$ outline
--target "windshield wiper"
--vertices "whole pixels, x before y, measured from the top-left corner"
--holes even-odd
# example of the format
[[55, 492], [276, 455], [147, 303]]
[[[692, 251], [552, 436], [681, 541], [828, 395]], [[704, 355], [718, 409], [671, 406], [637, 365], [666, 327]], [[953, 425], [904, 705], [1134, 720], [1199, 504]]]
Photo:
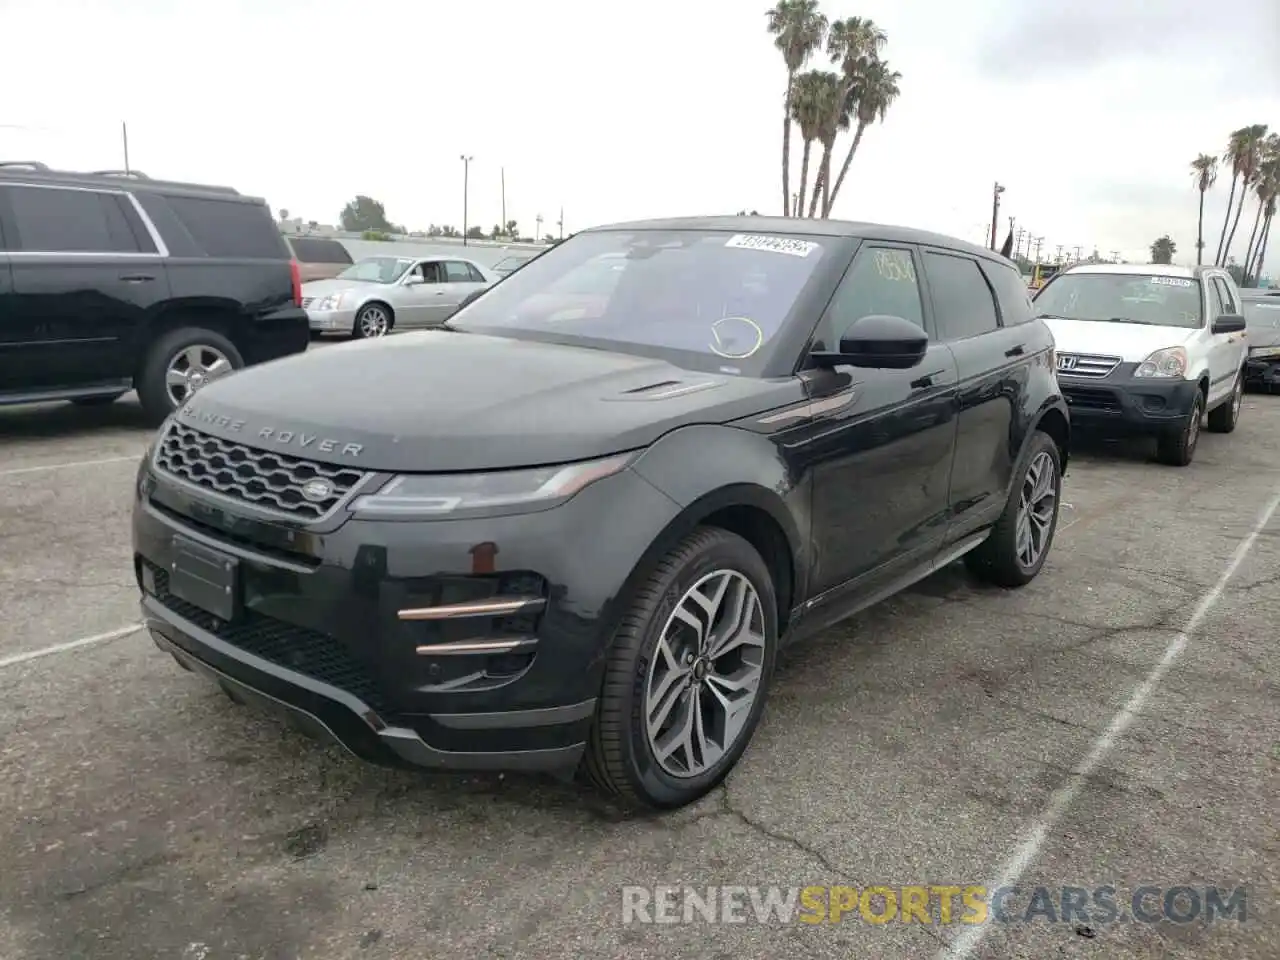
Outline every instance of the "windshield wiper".
[[1148, 321], [1141, 320], [1125, 317], [1113, 317], [1104, 322], [1127, 323], [1142, 325], [1156, 325]]
[[1035, 319], [1046, 319], [1067, 320], [1074, 319], [1058, 315], [1046, 314], [1040, 314], [1035, 317]]

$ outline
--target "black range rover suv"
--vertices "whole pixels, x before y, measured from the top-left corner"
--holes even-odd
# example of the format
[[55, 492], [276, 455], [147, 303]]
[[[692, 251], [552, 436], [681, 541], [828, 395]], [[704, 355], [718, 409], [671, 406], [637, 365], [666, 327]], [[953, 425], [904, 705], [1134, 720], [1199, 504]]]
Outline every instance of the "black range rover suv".
[[902, 228], [797, 219], [725, 218], [634, 223], [580, 232], [480, 294], [440, 329], [313, 352], [209, 386], [165, 424], [138, 471], [132, 539], [144, 618], [159, 646], [239, 700], [270, 707], [369, 760], [451, 769], [585, 770], [603, 788], [659, 809], [684, 805], [711, 789], [739, 759], [761, 715], [779, 645], [823, 629], [963, 556], [978, 576], [1013, 588], [1040, 572], [1053, 539], [1069, 439], [1069, 418], [1056, 381], [1051, 333], [1032, 316], [1026, 287], [1010, 261], [959, 240]]
[[0, 162], [0, 405], [60, 400], [92, 405], [111, 402], [134, 388], [149, 418], [158, 424], [206, 383], [236, 369], [305, 350], [309, 342], [309, 320], [300, 305], [300, 272], [264, 201], [227, 188], [153, 180], [138, 172], [67, 173], [36, 162]]

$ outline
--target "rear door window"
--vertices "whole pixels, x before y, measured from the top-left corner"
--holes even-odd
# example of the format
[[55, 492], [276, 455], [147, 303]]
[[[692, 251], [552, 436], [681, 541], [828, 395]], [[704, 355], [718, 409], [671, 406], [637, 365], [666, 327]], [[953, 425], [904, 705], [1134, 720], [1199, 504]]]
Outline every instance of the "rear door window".
[[89, 190], [19, 186], [6, 187], [17, 234], [15, 249], [26, 252], [65, 253], [151, 253], [156, 251], [148, 235], [137, 236], [121, 206], [129, 200], [119, 194]]
[[166, 201], [187, 232], [207, 256], [233, 258], [283, 260], [291, 258], [289, 250], [265, 206], [244, 201], [182, 196], [166, 196]]
[[1029, 322], [1033, 317], [1031, 296], [1025, 280], [1015, 268], [984, 261], [982, 268], [995, 292], [1002, 324], [1007, 327]]
[[459, 261], [446, 261], [444, 265], [447, 282], [456, 283], [466, 283], [483, 282], [483, 278], [470, 264]]

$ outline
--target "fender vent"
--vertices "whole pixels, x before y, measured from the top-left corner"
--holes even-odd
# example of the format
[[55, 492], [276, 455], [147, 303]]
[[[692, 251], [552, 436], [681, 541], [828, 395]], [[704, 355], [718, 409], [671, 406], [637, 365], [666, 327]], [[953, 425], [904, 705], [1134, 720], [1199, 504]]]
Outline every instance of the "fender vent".
[[643, 400], [662, 400], [685, 396], [719, 386], [719, 382], [711, 380], [686, 382], [675, 380], [667, 380], [623, 391], [620, 395], [605, 399], [638, 401]]

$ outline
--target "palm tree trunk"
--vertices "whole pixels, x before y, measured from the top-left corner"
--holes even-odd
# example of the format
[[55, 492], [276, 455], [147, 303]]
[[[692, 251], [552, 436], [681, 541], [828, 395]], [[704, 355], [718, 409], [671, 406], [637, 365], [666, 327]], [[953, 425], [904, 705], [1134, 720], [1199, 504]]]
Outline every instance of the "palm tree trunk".
[[1242, 188], [1231, 229], [1228, 235], [1223, 252], [1223, 261], [1222, 266], [1226, 264], [1242, 212], [1245, 201], [1248, 194], [1248, 186], [1246, 183]]
[[1259, 243], [1259, 248], [1255, 263], [1256, 268], [1254, 272], [1255, 277], [1261, 278], [1265, 262], [1266, 250], [1268, 244], [1270, 228], [1272, 223], [1273, 217], [1269, 214], [1265, 219]]
[[790, 212], [789, 156], [792, 124], [792, 97], [794, 86], [794, 74], [789, 72], [787, 90], [784, 100], [784, 125], [782, 147], [782, 173], [783, 217], [788, 216]]
[[1203, 229], [1204, 213], [1205, 195], [1206, 191], [1202, 188], [1200, 191], [1198, 225], [1197, 254], [1197, 266], [1202, 265], [1203, 249]]
[[802, 158], [801, 180], [799, 185], [798, 198], [796, 209], [796, 215], [799, 216], [803, 209], [806, 192], [811, 146], [812, 140], [805, 140], [803, 149]]
[[831, 144], [824, 143], [822, 156], [820, 162], [808, 213], [808, 218], [814, 218], [827, 183], [830, 163]]
[[1219, 242], [1219, 246], [1214, 261], [1214, 266], [1221, 266], [1223, 259], [1223, 245], [1226, 237], [1227, 227], [1231, 214], [1231, 207], [1234, 197], [1238, 176], [1238, 174], [1234, 174], [1232, 180], [1229, 194], [1227, 211], [1224, 220]]
[[1263, 209], [1265, 205], [1261, 197], [1258, 197], [1258, 207], [1255, 217], [1255, 222], [1252, 229], [1246, 251], [1244, 262], [1245, 267], [1244, 278], [1247, 282], [1249, 274], [1249, 268], [1251, 264]]
[[864, 134], [867, 124], [859, 122], [852, 142], [844, 160], [842, 167], [830, 195], [830, 202], [824, 215], [828, 213], [838, 196], [841, 187], [849, 170], [856, 151]]

